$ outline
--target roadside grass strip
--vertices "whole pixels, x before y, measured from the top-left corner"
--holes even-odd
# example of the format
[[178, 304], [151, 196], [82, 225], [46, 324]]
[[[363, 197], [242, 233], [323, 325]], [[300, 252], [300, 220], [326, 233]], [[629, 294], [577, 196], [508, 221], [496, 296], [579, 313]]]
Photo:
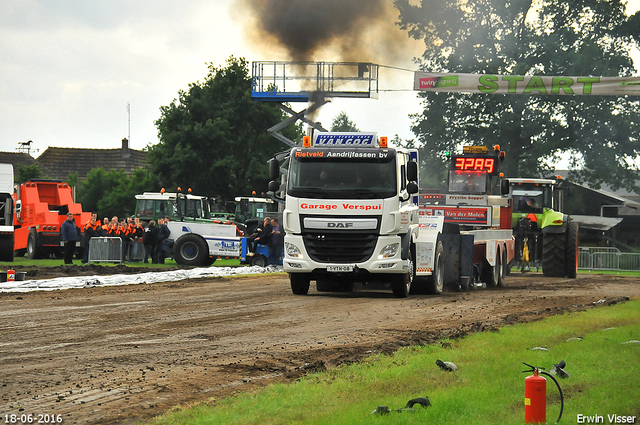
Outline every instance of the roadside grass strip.
[[[373, 355], [361, 363], [340, 366], [321, 373], [315, 373], [288, 384], [274, 384], [264, 389], [219, 400], [211, 400], [186, 409], [177, 408], [154, 420], [153, 424], [444, 424], [524, 424], [524, 379], [531, 373], [521, 373], [527, 369], [524, 362], [550, 370], [555, 363], [565, 360], [569, 378], [557, 378], [564, 393], [564, 412], [560, 423], [589, 423], [586, 418], [602, 418], [602, 423], [610, 423], [610, 416], [635, 416], [635, 423], [640, 423], [640, 386], [637, 381], [640, 363], [640, 299], [621, 304], [595, 307], [586, 311], [563, 314], [532, 323], [506, 326], [494, 332], [476, 333], [461, 339], [444, 341], [440, 344], [406, 347], [391, 355]], [[547, 423], [556, 423], [560, 409], [560, 397], [554, 382], [547, 377]], [[397, 412], [411, 399], [429, 396], [431, 407], [425, 408], [416, 405], [412, 411]], [[459, 369], [455, 372], [444, 372], [434, 363], [439, 359], [455, 363]], [[371, 414], [379, 406], [388, 406], [391, 411], [388, 415]], [[536, 346], [547, 350], [532, 350]]]

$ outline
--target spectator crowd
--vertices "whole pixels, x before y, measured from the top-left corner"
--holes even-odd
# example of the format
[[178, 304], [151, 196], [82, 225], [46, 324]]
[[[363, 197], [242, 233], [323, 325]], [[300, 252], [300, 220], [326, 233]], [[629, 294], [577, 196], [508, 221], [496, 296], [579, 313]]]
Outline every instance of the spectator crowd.
[[[106, 216], [101, 222], [94, 213], [90, 220], [84, 226], [84, 234], [82, 242], [83, 250], [83, 263], [87, 263], [89, 259], [90, 238], [103, 237], [116, 237], [122, 240], [122, 262], [132, 262], [141, 260], [147, 264], [150, 258], [153, 263], [164, 263], [165, 255], [165, 242], [169, 236], [170, 232], [166, 224], [170, 218], [159, 219], [157, 224], [153, 220], [146, 226], [137, 218], [129, 218], [119, 221], [117, 216], [113, 216], [110, 221]], [[144, 253], [138, 251], [144, 248]]]

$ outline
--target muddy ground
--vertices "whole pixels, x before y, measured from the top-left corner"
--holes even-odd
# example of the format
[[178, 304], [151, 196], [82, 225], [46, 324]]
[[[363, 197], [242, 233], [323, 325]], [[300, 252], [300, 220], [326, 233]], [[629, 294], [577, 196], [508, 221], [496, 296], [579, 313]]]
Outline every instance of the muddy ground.
[[437, 343], [440, 339], [462, 336], [470, 332], [491, 330], [507, 324], [531, 321], [562, 312], [594, 308], [640, 296], [640, 279], [605, 275], [581, 275], [576, 279], [543, 278], [541, 274], [510, 275], [504, 288], [395, 299], [390, 291], [364, 290], [352, 293], [317, 293], [313, 284], [309, 296], [293, 296], [285, 274], [197, 280], [113, 287], [102, 287], [16, 294], [0, 294], [0, 414], [62, 415], [64, 424], [129, 424], [149, 419], [179, 405], [219, 398], [274, 382], [291, 380], [314, 370], [320, 370], [355, 361], [376, 352], [388, 353], [411, 344]]

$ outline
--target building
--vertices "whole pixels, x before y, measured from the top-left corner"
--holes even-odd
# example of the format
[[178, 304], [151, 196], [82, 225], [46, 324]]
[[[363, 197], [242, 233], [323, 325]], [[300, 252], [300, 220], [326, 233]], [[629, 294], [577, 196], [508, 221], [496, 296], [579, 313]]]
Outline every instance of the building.
[[138, 168], [145, 167], [146, 152], [132, 149], [129, 148], [129, 141], [125, 138], [120, 149], [102, 149], [70, 148], [48, 147], [37, 159], [37, 163], [50, 171], [46, 174], [51, 178], [56, 179], [67, 180], [69, 175], [77, 172], [80, 181], [85, 180], [89, 172], [95, 168], [102, 168], [107, 171], [112, 170], [123, 170], [129, 176]]
[[80, 181], [85, 180], [89, 172], [95, 168], [102, 168], [107, 171], [112, 170], [123, 170], [129, 176], [138, 168], [145, 167], [146, 152], [129, 148], [129, 142], [125, 137], [122, 141], [122, 147], [118, 149], [63, 148], [57, 147], [49, 147], [36, 159], [25, 153], [0, 152], [0, 163], [9, 163], [13, 165], [16, 177], [20, 166], [37, 164], [42, 171], [43, 176], [53, 179], [67, 181], [70, 175], [77, 172]]

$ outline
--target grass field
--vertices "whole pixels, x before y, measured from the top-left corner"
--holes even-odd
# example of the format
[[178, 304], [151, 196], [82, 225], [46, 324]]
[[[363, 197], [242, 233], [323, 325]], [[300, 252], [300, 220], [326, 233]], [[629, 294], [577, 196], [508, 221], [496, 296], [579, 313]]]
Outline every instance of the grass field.
[[[556, 316], [534, 323], [507, 326], [496, 332], [474, 334], [459, 340], [444, 341], [436, 345], [407, 347], [390, 356], [374, 355], [363, 362], [307, 376], [295, 383], [272, 385], [260, 391], [199, 405], [186, 409], [178, 408], [151, 423], [156, 424], [384, 424], [520, 424], [524, 422], [524, 380], [526, 376], [524, 362], [549, 369], [563, 358], [567, 363], [566, 370], [572, 376], [560, 381], [565, 400], [562, 423], [577, 423], [578, 415], [601, 416], [608, 422], [607, 415], [636, 416], [635, 424], [640, 414], [640, 387], [637, 382], [637, 373], [640, 362], [640, 344], [627, 341], [640, 340], [640, 299], [626, 303]], [[560, 399], [554, 383], [547, 379], [548, 404], [547, 423], [555, 423], [560, 410]], [[433, 406], [412, 411], [397, 412], [412, 398], [428, 396]], [[434, 363], [438, 359], [454, 362], [460, 370], [453, 373], [442, 372]], [[382, 404], [393, 410], [390, 415], [371, 415]], [[546, 347], [549, 351], [533, 351], [532, 347]]]

